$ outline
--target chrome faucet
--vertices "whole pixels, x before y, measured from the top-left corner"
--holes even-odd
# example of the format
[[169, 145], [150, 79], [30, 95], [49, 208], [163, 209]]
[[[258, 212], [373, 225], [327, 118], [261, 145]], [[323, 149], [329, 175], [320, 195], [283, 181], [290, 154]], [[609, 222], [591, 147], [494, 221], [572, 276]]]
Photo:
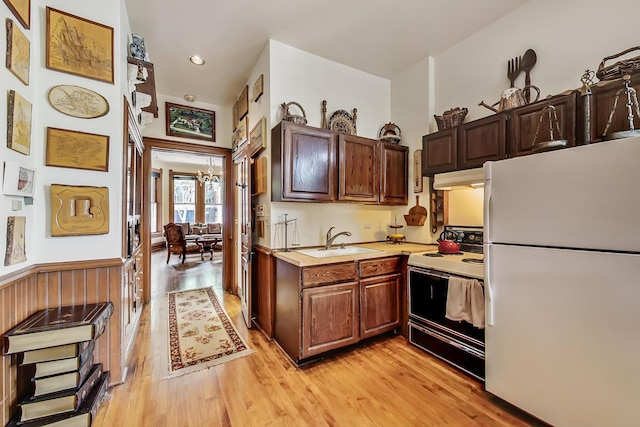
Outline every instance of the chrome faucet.
[[332, 236], [331, 231], [336, 227], [331, 227], [328, 231], [326, 235], [325, 250], [331, 249], [332, 244], [335, 239], [339, 236], [342, 235], [351, 236], [351, 233], [347, 231], [344, 231], [336, 234]]

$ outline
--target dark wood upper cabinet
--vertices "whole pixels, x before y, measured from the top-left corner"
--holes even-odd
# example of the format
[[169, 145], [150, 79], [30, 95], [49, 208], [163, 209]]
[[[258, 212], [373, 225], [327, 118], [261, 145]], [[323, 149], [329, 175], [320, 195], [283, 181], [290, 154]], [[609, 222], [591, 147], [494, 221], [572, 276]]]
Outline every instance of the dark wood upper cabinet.
[[[595, 86], [592, 88], [591, 107], [591, 124], [590, 128], [592, 141], [601, 141], [603, 138], [604, 131], [618, 91], [624, 88], [622, 79], [617, 79], [606, 83], [604, 86]], [[610, 134], [614, 132], [625, 131], [630, 129], [629, 125], [626, 94], [623, 91], [620, 95], [611, 124], [606, 134]], [[631, 86], [638, 92], [640, 92], [640, 74], [634, 74], [631, 79]], [[640, 118], [636, 117], [635, 107], [633, 107], [634, 117], [634, 126], [637, 130], [640, 126]]]
[[458, 133], [458, 138], [457, 169], [467, 169], [482, 166], [484, 162], [499, 160], [505, 158], [506, 148], [506, 114], [499, 113], [492, 116], [470, 122], [459, 126]]
[[336, 201], [336, 188], [337, 166], [336, 160], [337, 140], [337, 135], [331, 131], [305, 126], [298, 125], [284, 121], [272, 129], [272, 201]]
[[377, 203], [379, 199], [380, 189], [380, 177], [378, 141], [353, 135], [341, 134], [339, 138], [339, 184], [338, 201], [372, 202]]
[[356, 202], [371, 204], [404, 205], [408, 204], [408, 147], [388, 143], [355, 135], [341, 134], [327, 130], [283, 121], [272, 129], [272, 201]]
[[380, 192], [379, 203], [387, 205], [408, 205], [408, 160], [409, 152], [408, 147], [405, 146], [379, 141], [380, 149]]
[[423, 136], [422, 144], [423, 148], [422, 158], [423, 172], [423, 176], [431, 176], [438, 173], [453, 171], [457, 169], [457, 137], [458, 127], [442, 131]]
[[510, 112], [510, 142], [508, 152], [510, 156], [517, 156], [525, 154], [531, 154], [533, 150], [534, 138], [536, 143], [551, 141], [550, 128], [549, 109], [545, 109], [546, 105], [551, 105], [555, 108], [560, 134], [554, 123], [553, 134], [555, 140], [566, 139], [568, 147], [576, 145], [576, 119], [577, 91], [567, 95], [559, 96], [515, 109]]

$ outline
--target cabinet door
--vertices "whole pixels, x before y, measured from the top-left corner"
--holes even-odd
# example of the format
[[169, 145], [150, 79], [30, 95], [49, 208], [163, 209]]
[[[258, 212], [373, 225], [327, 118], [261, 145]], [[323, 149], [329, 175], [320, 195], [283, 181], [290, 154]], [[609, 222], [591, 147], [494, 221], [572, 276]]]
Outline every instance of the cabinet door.
[[458, 132], [458, 149], [457, 158], [458, 162], [457, 169], [465, 169], [482, 166], [484, 162], [504, 159], [506, 152], [506, 116], [503, 112], [489, 117], [471, 122], [460, 126]]
[[457, 166], [457, 128], [450, 129], [423, 136], [422, 142], [423, 148], [423, 156], [422, 163], [424, 176], [432, 176], [437, 173], [447, 172], [456, 170]]
[[[591, 139], [594, 141], [601, 141], [615, 100], [616, 94], [623, 86], [622, 80], [619, 79], [608, 83], [605, 87], [593, 87], [593, 94], [591, 100]], [[617, 104], [609, 129], [607, 131], [607, 135], [615, 132], [626, 131], [630, 129], [628, 117], [628, 111], [626, 106], [627, 100], [624, 91], [620, 94]], [[631, 80], [631, 85], [636, 91], [640, 92], [640, 74], [635, 74]], [[634, 114], [634, 129], [640, 128], [640, 118], [636, 117], [635, 107], [633, 108]]]
[[373, 202], [377, 203], [379, 199], [380, 185], [380, 177], [378, 141], [353, 135], [340, 134], [339, 139], [339, 186], [338, 199], [342, 201]]
[[[299, 201], [336, 201], [336, 191], [337, 169], [336, 161], [337, 139], [336, 134], [322, 129], [292, 124], [287, 122], [282, 122], [278, 127], [281, 131], [281, 139], [272, 140], [275, 145], [272, 158], [275, 162], [272, 169], [274, 182], [272, 197], [274, 201], [286, 200]], [[273, 135], [278, 135], [278, 130], [274, 129]]]
[[391, 275], [381, 276], [360, 280], [360, 326], [361, 338], [365, 338], [377, 335], [391, 330], [399, 326], [401, 313], [400, 304], [400, 288], [401, 274], [395, 274]]
[[352, 282], [336, 285], [330, 285], [302, 290], [302, 338], [301, 359], [355, 343], [359, 340], [358, 301], [358, 282]]
[[510, 126], [510, 134], [509, 155], [514, 156], [532, 153], [532, 144], [550, 140], [550, 123], [548, 111], [541, 111], [548, 105], [554, 105], [560, 131], [558, 135], [558, 128], [554, 127], [554, 140], [565, 139], [569, 142], [566, 146], [576, 146], [576, 92], [569, 95], [556, 97], [512, 110], [510, 114], [511, 121]]
[[380, 174], [381, 178], [380, 197], [380, 203], [388, 205], [408, 205], [408, 147], [384, 142], [380, 142]]

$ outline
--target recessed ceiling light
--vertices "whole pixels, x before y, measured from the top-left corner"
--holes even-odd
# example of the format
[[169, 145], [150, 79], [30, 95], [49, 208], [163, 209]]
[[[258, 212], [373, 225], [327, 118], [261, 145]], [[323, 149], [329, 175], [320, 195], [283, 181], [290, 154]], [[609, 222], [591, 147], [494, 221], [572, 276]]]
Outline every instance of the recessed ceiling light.
[[194, 102], [196, 100], [196, 96], [191, 94], [185, 94], [184, 97], [185, 100], [190, 102]]
[[203, 58], [197, 55], [192, 55], [194, 56], [190, 56], [189, 59], [193, 64], [198, 65], [203, 65], [205, 62]]

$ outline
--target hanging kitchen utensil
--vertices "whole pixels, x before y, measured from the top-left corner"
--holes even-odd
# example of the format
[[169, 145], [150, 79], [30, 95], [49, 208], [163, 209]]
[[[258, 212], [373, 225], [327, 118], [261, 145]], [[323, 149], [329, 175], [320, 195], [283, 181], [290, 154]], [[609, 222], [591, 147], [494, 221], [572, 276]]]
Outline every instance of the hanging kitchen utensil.
[[531, 86], [530, 75], [530, 71], [535, 65], [537, 61], [537, 55], [533, 49], [528, 49], [523, 56], [520, 66], [521, 70], [525, 72], [525, 87], [523, 90], [523, 95], [525, 100], [527, 104], [530, 103], [530, 94], [529, 87]]
[[423, 226], [426, 220], [427, 216], [427, 209], [419, 205], [419, 195], [416, 195], [416, 206], [412, 207], [409, 211], [409, 215], [404, 215], [405, 220], [408, 226]]
[[[562, 139], [556, 110], [554, 106], [549, 104], [541, 110], [540, 117], [534, 136], [532, 143], [532, 147], [533, 151], [543, 151], [563, 147], [567, 145], [568, 141], [564, 139]], [[548, 119], [549, 129], [549, 139], [550, 140], [536, 143], [542, 123], [546, 115]], [[556, 139], [554, 133], [554, 127], [556, 128], [558, 137], [560, 139]]]
[[[625, 75], [623, 78], [623, 88], [617, 91], [612, 108], [611, 108], [608, 120], [602, 136], [605, 140], [617, 139], [640, 135], [640, 129], [636, 129], [634, 125], [634, 111], [633, 107], [635, 107], [635, 112], [640, 120], [640, 110], [635, 89], [630, 86], [630, 75]], [[629, 130], [614, 132], [608, 135], [607, 133], [612, 123], [620, 95], [623, 91], [626, 95], [626, 99], [627, 115], [629, 123]]]

